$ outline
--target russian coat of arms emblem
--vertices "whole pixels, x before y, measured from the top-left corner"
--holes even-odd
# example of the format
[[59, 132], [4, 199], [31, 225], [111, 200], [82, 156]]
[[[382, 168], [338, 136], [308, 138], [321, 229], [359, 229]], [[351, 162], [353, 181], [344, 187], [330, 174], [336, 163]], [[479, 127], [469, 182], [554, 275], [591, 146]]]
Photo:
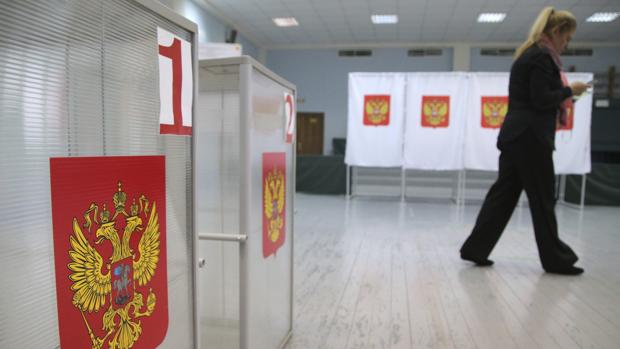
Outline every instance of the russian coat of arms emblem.
[[390, 117], [390, 95], [364, 95], [364, 115], [363, 124], [369, 126], [385, 126], [389, 125]]
[[431, 127], [436, 128], [449, 126], [450, 108], [450, 96], [422, 96], [422, 116], [421, 120], [422, 127]]
[[508, 96], [482, 96], [481, 99], [481, 124], [482, 128], [499, 128], [503, 123], [508, 110]]
[[263, 256], [266, 257], [274, 253], [283, 245], [285, 240], [286, 206], [286, 162], [285, 153], [263, 153]]
[[[52, 201], [60, 336], [62, 348], [124, 349], [137, 348], [152, 348], [163, 341], [167, 327], [167, 292], [165, 246], [165, 173], [163, 169], [163, 157], [102, 157], [98, 158], [51, 158]], [[113, 179], [92, 171], [98, 169], [109, 168], [111, 164], [118, 171]], [[145, 171], [149, 176], [140, 177], [138, 169]]]

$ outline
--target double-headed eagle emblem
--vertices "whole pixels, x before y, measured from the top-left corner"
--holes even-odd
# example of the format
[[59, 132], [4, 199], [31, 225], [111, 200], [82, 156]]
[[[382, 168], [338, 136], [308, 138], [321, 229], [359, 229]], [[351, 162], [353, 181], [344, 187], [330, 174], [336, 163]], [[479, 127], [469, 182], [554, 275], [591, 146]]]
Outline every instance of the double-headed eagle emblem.
[[504, 96], [503, 98], [489, 99], [483, 100], [482, 106], [483, 126], [489, 128], [498, 128], [502, 125], [508, 110], [508, 105], [507, 100]]
[[449, 105], [447, 101], [443, 99], [428, 99], [423, 102], [423, 115], [424, 119], [429, 126], [435, 127], [443, 125], [447, 123], [448, 109]]
[[272, 243], [277, 241], [280, 237], [284, 224], [284, 217], [283, 213], [285, 204], [285, 181], [283, 172], [275, 167], [272, 171], [268, 172], [265, 178], [264, 189], [264, 214], [268, 220], [267, 229], [268, 238]]
[[381, 98], [369, 98], [366, 102], [365, 108], [365, 112], [367, 120], [370, 124], [375, 125], [383, 124], [387, 121], [389, 109], [389, 103], [387, 99]]
[[[93, 349], [100, 349], [107, 343], [109, 349], [127, 349], [132, 348], [143, 332], [139, 318], [151, 316], [155, 308], [156, 296], [151, 289], [144, 295], [135, 288], [149, 284], [155, 273], [160, 256], [160, 232], [155, 201], [151, 204], [143, 194], [138, 199], [137, 203], [135, 197], [127, 213], [126, 208], [127, 195], [122, 190], [122, 184], [118, 181], [118, 191], [113, 195], [114, 214], [109, 211], [106, 204], [92, 203], [84, 215], [84, 225], [80, 225], [74, 216], [73, 223], [73, 234], [70, 238], [71, 247], [69, 254], [71, 261], [68, 265], [73, 295], [72, 303], [80, 311], [89, 335]], [[99, 336], [89, 322], [85, 313], [97, 313], [104, 309], [102, 321], [103, 334]], [[110, 251], [108, 242], [111, 246], [111, 256], [105, 261], [100, 250]], [[87, 238], [82, 228], [90, 235], [94, 234], [94, 247]], [[137, 240], [132, 238], [133, 234], [141, 234], [137, 246], [131, 246]]]

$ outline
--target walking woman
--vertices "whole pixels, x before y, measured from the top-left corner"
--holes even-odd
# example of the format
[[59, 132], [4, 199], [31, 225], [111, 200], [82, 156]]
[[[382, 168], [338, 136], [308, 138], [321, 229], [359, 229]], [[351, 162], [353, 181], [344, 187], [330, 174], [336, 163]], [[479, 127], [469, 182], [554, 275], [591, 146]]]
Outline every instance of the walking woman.
[[584, 270], [574, 265], [578, 258], [571, 248], [560, 240], [554, 208], [555, 204], [554, 187], [555, 174], [552, 154], [555, 148], [554, 144], [556, 125], [566, 123], [567, 109], [572, 103], [572, 97], [581, 95], [591, 85], [581, 82], [575, 82], [569, 85], [563, 72], [560, 56], [576, 30], [576, 18], [569, 12], [555, 10], [551, 7], [546, 7], [539, 14], [530, 31], [529, 37], [517, 50], [510, 74], [508, 111], [498, 137], [497, 146], [500, 151], [498, 178], [489, 191], [482, 206], [472, 232], [460, 250], [461, 258], [485, 267], [494, 263], [488, 258], [506, 226], [517, 204], [521, 191], [525, 190], [528, 198], [540, 260], [545, 272], [569, 275], [580, 275]]

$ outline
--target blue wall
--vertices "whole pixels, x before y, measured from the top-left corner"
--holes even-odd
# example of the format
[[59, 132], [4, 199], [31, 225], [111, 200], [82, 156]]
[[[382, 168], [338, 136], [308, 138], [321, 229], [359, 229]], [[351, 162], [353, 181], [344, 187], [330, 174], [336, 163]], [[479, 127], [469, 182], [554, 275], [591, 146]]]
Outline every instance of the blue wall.
[[409, 57], [405, 48], [387, 48], [383, 49], [373, 49], [372, 57], [357, 57], [351, 58], [339, 57], [336, 49], [275, 50], [267, 51], [267, 67], [276, 73], [297, 86], [298, 98], [304, 100], [296, 105], [299, 112], [325, 112], [324, 154], [331, 154], [332, 148], [332, 141], [334, 137], [342, 138], [346, 137], [348, 78], [349, 72], [405, 72], [428, 71], [451, 71], [453, 66], [453, 49], [444, 49], [442, 56], [418, 57]]
[[509, 72], [513, 61], [513, 56], [483, 56], [480, 54], [481, 50], [480, 48], [471, 48], [470, 65], [470, 71], [481, 72]]
[[[267, 67], [297, 86], [298, 96], [303, 102], [298, 103], [298, 112], [325, 112], [324, 154], [330, 154], [332, 150], [332, 139], [346, 137], [348, 78], [349, 72], [405, 72], [428, 71], [453, 71], [453, 48], [443, 49], [443, 56], [425, 57], [408, 57], [406, 48], [373, 49], [372, 57], [362, 57], [350, 58], [338, 57], [337, 49], [268, 50], [267, 55]], [[564, 66], [575, 65], [577, 71], [598, 73], [607, 71], [610, 65], [620, 65], [620, 47], [611, 47], [607, 48], [594, 48], [592, 57], [579, 57], [563, 56]], [[470, 71], [509, 71], [513, 61], [512, 57], [480, 56], [480, 48], [471, 48]]]
[[[574, 65], [577, 72], [591, 72], [596, 73], [607, 72], [610, 66], [615, 65], [617, 69], [620, 68], [620, 47], [602, 47], [598, 48], [593, 48], [593, 56], [562, 56], [563, 65], [568, 70], [569, 66]], [[481, 48], [471, 48], [471, 71], [509, 71], [513, 61], [512, 56], [497, 57], [499, 56], [483, 56], [480, 54]]]
[[244, 55], [248, 55], [259, 61], [259, 47], [258, 47], [249, 41], [244, 37], [238, 33], [237, 38], [237, 42], [241, 44], [242, 46], [242, 54]]

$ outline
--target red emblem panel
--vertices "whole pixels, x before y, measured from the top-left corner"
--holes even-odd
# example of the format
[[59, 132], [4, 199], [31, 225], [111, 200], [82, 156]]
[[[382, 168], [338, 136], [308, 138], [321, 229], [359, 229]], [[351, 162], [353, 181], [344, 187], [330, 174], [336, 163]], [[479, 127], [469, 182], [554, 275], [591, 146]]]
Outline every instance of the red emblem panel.
[[443, 127], [441, 128], [449, 127], [450, 115], [450, 96], [422, 96], [422, 108], [421, 123], [422, 127], [430, 127], [434, 128]]
[[574, 123], [574, 104], [572, 100], [568, 102], [568, 104], [566, 112], [567, 114], [567, 120], [566, 125], [561, 125], [559, 118], [558, 118], [556, 126], [556, 132], [559, 131], [569, 131], [573, 129]]
[[283, 152], [275, 153], [263, 153], [262, 158], [263, 205], [263, 256], [266, 258], [277, 251], [285, 243], [286, 191], [286, 154]]
[[390, 95], [364, 95], [364, 115], [363, 124], [367, 126], [385, 126], [389, 125], [390, 119]]
[[166, 245], [165, 160], [164, 156], [137, 156], [133, 157], [84, 157], [50, 158], [50, 168], [53, 232], [60, 342], [61, 348], [156, 348], [166, 336], [168, 324], [168, 306]]
[[489, 128], [493, 129], [500, 128], [504, 120], [508, 110], [508, 96], [481, 96], [481, 128]]

